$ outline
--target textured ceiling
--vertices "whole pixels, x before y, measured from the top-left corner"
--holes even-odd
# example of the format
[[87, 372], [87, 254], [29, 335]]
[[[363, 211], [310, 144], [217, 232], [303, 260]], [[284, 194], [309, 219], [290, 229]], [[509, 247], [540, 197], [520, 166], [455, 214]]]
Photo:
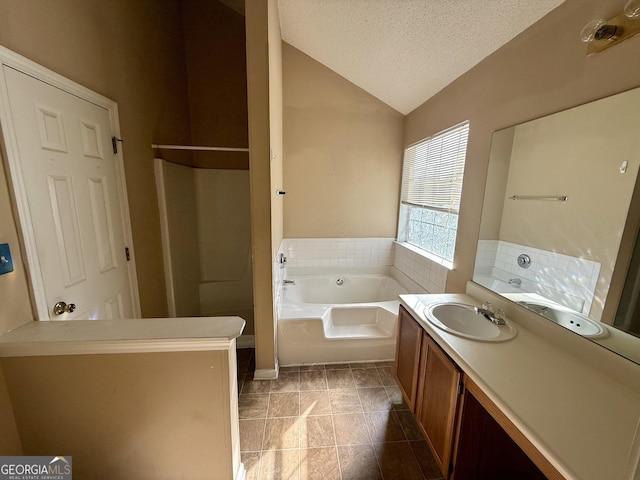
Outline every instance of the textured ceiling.
[[563, 0], [278, 0], [282, 39], [402, 113], [407, 114], [563, 2]]

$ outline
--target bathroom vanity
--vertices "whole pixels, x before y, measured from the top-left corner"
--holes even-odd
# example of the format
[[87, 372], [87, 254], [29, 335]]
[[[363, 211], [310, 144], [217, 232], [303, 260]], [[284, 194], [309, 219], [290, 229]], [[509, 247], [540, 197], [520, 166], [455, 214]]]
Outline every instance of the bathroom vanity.
[[[632, 478], [636, 460], [632, 451], [640, 414], [640, 399], [637, 394], [598, 371], [520, 322], [507, 318], [508, 326], [518, 331], [513, 338], [497, 341], [480, 340], [456, 335], [436, 326], [428, 317], [434, 304], [451, 303], [478, 305], [479, 301], [467, 295], [450, 294], [446, 295], [401, 295], [396, 358], [396, 376], [405, 400], [412, 411], [445, 478], [460, 480], [475, 478], [562, 479], [617, 479]], [[491, 322], [477, 314], [477, 322]]]

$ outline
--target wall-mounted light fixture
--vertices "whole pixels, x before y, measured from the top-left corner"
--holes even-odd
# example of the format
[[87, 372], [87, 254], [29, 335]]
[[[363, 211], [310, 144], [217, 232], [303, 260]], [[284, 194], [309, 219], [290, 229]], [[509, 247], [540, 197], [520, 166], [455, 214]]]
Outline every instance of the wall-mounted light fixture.
[[587, 54], [590, 55], [599, 52], [633, 36], [640, 33], [640, 0], [629, 0], [621, 14], [609, 20], [601, 19], [597, 19], [590, 22], [581, 30], [581, 40], [588, 43]]

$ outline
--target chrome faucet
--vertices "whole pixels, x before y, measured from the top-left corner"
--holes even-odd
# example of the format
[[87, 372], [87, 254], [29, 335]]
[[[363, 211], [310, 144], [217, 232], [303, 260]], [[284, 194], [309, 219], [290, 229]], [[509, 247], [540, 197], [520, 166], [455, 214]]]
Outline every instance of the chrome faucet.
[[484, 302], [481, 307], [474, 307], [475, 313], [481, 315], [488, 320], [497, 325], [506, 325], [504, 318], [504, 312], [501, 308], [494, 309], [493, 305], [488, 302]]
[[520, 278], [514, 277], [516, 278], [510, 278], [508, 281], [509, 284], [519, 286], [522, 284], [522, 280]]

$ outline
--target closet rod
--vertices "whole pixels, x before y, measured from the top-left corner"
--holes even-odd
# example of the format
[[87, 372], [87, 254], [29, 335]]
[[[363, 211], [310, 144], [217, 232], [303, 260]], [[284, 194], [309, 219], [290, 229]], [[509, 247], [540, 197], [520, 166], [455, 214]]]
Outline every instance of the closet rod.
[[214, 151], [237, 152], [249, 152], [248, 148], [222, 147], [195, 146], [179, 145], [169, 145], [151, 144], [152, 148], [156, 149], [175, 150], [207, 151]]

